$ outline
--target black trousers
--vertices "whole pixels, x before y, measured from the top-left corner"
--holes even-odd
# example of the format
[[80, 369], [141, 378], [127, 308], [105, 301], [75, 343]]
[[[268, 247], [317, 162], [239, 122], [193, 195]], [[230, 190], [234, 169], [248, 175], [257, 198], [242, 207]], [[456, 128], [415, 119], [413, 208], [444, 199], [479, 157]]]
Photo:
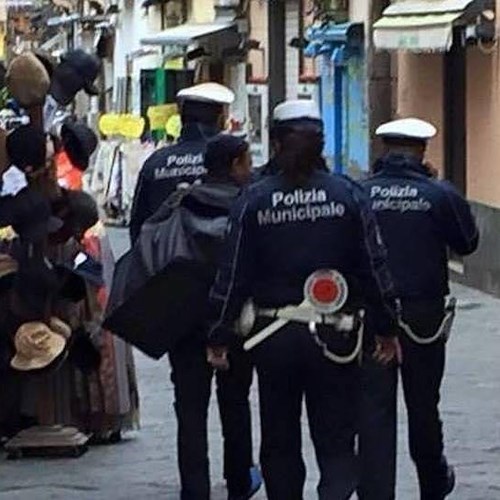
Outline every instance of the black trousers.
[[354, 447], [359, 390], [359, 368], [356, 363], [344, 367], [327, 360], [313, 341], [306, 327], [296, 324], [289, 324], [254, 349], [254, 358], [259, 380], [259, 392], [261, 419], [261, 462], [268, 500], [301, 500], [303, 496], [305, 469], [301, 451], [301, 412], [304, 398], [307, 410], [310, 431], [321, 476], [317, 494], [321, 500], [343, 500], [350, 498], [357, 485], [357, 469]]
[[397, 433], [397, 388], [398, 370], [396, 364], [384, 366], [374, 361], [372, 356], [373, 352], [370, 348], [364, 357], [361, 372], [362, 387], [361, 401], [359, 447], [360, 465], [360, 484], [358, 490], [358, 496], [360, 500], [394, 500], [395, 496], [396, 476]]
[[[445, 343], [441, 340], [429, 345], [419, 345], [402, 333], [400, 337], [403, 354], [403, 363], [400, 369], [403, 390], [408, 416], [408, 435], [411, 458], [415, 464], [419, 481], [421, 500], [443, 500], [447, 481], [447, 464], [444, 454], [442, 426], [439, 413], [440, 391], [445, 365]], [[368, 362], [363, 369], [364, 383], [361, 414], [364, 415], [360, 435], [360, 449], [362, 468], [361, 482], [359, 490], [361, 500], [390, 500], [395, 497], [396, 409], [397, 375], [393, 368], [377, 367]], [[438, 301], [403, 303], [403, 316], [414, 332], [423, 337], [433, 336], [442, 321], [444, 313], [443, 301]]]
[[[169, 354], [175, 393], [175, 407], [178, 423], [178, 462], [181, 480], [181, 500], [208, 500], [210, 496], [210, 484], [208, 450], [207, 421], [213, 371], [206, 361], [206, 350], [204, 342], [184, 342]], [[239, 346], [232, 349], [230, 354], [231, 368], [228, 372], [217, 372], [216, 377], [218, 405], [221, 419], [224, 442], [224, 474], [230, 496], [239, 496], [247, 492], [250, 486], [250, 469], [253, 465], [252, 452], [251, 419], [249, 401], [249, 393], [252, 380], [253, 367], [247, 354]]]

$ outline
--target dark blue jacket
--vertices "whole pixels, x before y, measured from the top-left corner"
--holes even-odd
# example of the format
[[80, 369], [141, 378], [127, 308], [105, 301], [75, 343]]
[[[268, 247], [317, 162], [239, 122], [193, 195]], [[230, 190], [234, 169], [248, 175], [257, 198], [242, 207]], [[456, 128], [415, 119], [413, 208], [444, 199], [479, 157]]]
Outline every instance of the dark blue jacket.
[[397, 294], [401, 299], [439, 299], [449, 294], [448, 279], [448, 263], [447, 252], [448, 248], [460, 255], [470, 254], [477, 248], [479, 236], [469, 205], [450, 183], [432, 178], [425, 167], [415, 157], [398, 154], [389, 154], [377, 162], [374, 168], [374, 175], [363, 183], [380, 226], [384, 242], [388, 248], [389, 266], [395, 282]]
[[131, 212], [130, 229], [131, 240], [135, 241], [139, 234], [142, 224], [157, 211], [162, 204], [177, 188], [181, 184], [191, 184], [205, 176], [206, 171], [204, 167], [204, 157], [207, 141], [216, 134], [217, 130], [197, 124], [188, 124], [183, 127], [181, 136], [178, 143], [161, 149], [152, 154], [145, 163], [141, 170], [135, 191], [133, 204]]
[[213, 326], [210, 336], [211, 344], [226, 344], [233, 323], [246, 299], [251, 297], [258, 307], [273, 308], [300, 304], [304, 298], [304, 285], [308, 276], [317, 270], [327, 268], [337, 269], [345, 276], [349, 284], [351, 304], [355, 307], [373, 308], [376, 326], [374, 334], [389, 335], [394, 332], [394, 317], [392, 284], [386, 265], [386, 255], [375, 220], [361, 187], [349, 179], [317, 170], [303, 188], [293, 188], [282, 173], [270, 176], [253, 185], [237, 200], [231, 215], [229, 232], [219, 272], [211, 294]]

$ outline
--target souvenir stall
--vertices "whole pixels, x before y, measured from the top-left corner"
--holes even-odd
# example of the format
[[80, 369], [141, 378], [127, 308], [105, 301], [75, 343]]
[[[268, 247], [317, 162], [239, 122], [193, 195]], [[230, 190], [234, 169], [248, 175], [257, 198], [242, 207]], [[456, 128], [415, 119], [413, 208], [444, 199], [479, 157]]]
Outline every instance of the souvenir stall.
[[80, 455], [90, 442], [113, 442], [119, 439], [122, 431], [135, 427], [138, 422], [138, 397], [132, 354], [129, 347], [102, 328], [102, 314], [105, 307], [114, 261], [95, 201], [90, 195], [82, 191], [83, 177], [98, 143], [95, 133], [67, 111], [78, 92], [97, 93], [94, 82], [100, 69], [98, 57], [75, 49], [64, 54], [59, 65], [34, 52], [26, 52], [15, 57], [9, 65], [6, 78], [10, 101], [8, 119], [12, 130], [0, 135], [3, 161], [0, 182], [0, 292], [2, 296], [0, 303], [0, 388], [3, 404], [0, 420], [1, 435], [11, 438], [4, 447], [10, 456], [61, 454]]

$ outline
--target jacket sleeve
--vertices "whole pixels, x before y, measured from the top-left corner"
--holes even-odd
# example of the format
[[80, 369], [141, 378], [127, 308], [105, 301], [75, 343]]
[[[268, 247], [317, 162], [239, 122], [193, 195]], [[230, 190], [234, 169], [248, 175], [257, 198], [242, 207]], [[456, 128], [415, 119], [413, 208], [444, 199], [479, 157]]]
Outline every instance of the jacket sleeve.
[[443, 202], [440, 206], [438, 213], [440, 228], [446, 240], [447, 245], [455, 252], [460, 255], [468, 255], [474, 252], [477, 248], [479, 241], [479, 232], [476, 225], [475, 220], [471, 212], [469, 203], [463, 198], [452, 184], [446, 181], [441, 181], [440, 184], [442, 191]]
[[211, 290], [209, 300], [209, 336], [208, 341], [210, 345], [228, 345], [233, 334], [233, 325], [241, 311], [244, 303], [250, 296], [250, 283], [253, 272], [255, 259], [250, 234], [250, 219], [248, 209], [248, 198], [244, 195], [239, 198], [231, 212], [229, 220], [228, 232], [222, 252], [222, 257], [214, 284]]
[[358, 206], [360, 223], [360, 255], [357, 273], [357, 279], [360, 284], [370, 323], [371, 334], [379, 336], [392, 336], [397, 334], [397, 305], [395, 292], [392, 279], [387, 262], [387, 254], [374, 213], [370, 207], [366, 195], [359, 186], [355, 186], [353, 193], [356, 202]]
[[138, 181], [135, 190], [131, 212], [129, 229], [131, 242], [134, 243], [138, 237], [143, 224], [152, 214], [149, 206], [148, 193], [149, 195], [150, 183], [147, 174], [148, 161], [147, 161], [139, 174]]

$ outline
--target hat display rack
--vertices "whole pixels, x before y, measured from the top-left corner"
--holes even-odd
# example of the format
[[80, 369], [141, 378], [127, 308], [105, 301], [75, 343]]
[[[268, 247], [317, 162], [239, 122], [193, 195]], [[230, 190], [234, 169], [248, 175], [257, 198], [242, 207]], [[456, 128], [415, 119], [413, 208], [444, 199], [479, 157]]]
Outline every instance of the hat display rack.
[[[8, 93], [3, 108], [0, 112], [0, 125], [6, 137], [24, 125], [33, 125], [58, 139], [77, 168], [84, 170], [88, 167], [90, 157], [97, 147], [97, 136], [90, 128], [74, 119], [69, 108], [78, 92], [83, 91], [92, 96], [98, 90], [92, 85], [100, 70], [100, 61], [98, 57], [80, 50], [69, 51], [61, 57], [59, 63], [49, 61], [35, 51], [30, 50], [15, 54], [8, 65], [5, 77], [5, 86]], [[23, 323], [14, 337], [15, 354], [11, 364], [12, 369], [29, 377], [43, 377], [60, 367], [65, 360], [71, 339], [64, 338], [53, 324], [51, 293], [47, 293], [40, 308], [39, 323]], [[10, 458], [18, 458], [26, 456], [79, 456], [86, 451], [89, 437], [73, 427], [43, 425], [29, 428], [19, 433], [6, 444], [5, 448]], [[49, 229], [44, 235], [35, 241], [20, 240], [18, 276], [37, 263], [48, 262], [45, 256]], [[46, 182], [54, 185], [54, 194], [59, 191], [56, 177], [47, 176]], [[38, 275], [29, 276], [35, 280], [30, 286], [38, 285]], [[28, 179], [28, 189], [34, 189], [33, 194], [37, 191]], [[44, 197], [49, 192], [42, 190]]]

